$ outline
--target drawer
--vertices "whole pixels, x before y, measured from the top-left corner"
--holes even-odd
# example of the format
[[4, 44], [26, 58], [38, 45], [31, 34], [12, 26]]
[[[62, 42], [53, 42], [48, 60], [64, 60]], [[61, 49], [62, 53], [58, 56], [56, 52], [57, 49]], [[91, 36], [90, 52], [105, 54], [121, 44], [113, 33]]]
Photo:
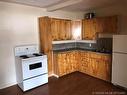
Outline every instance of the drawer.
[[36, 77], [26, 80], [23, 81], [23, 91], [25, 91], [36, 87], [44, 84], [48, 82], [48, 74], [46, 74]]

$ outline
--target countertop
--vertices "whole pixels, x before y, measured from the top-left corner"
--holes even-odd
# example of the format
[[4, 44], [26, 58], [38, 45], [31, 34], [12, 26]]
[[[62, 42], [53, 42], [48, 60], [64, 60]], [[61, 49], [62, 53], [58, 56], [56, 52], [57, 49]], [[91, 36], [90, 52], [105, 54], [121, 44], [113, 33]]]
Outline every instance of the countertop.
[[[53, 51], [54, 52], [56, 53], [70, 51], [75, 50], [79, 50], [92, 52], [104, 54], [112, 54], [112, 50], [111, 49], [103, 48], [102, 47], [104, 46], [98, 46], [96, 42], [94, 41], [89, 40], [87, 41], [82, 40], [84, 41], [79, 40], [81, 41], [71, 40], [69, 41], [54, 41], [52, 45]], [[106, 41], [107, 43], [107, 40]]]
[[77, 50], [80, 51], [80, 50], [83, 51], [93, 52], [101, 54], [112, 54], [112, 52], [108, 52], [98, 51], [94, 49], [89, 49], [77, 48], [69, 48], [67, 49], [61, 49], [53, 50], [54, 54], [55, 53], [67, 52], [76, 50], [77, 52]]

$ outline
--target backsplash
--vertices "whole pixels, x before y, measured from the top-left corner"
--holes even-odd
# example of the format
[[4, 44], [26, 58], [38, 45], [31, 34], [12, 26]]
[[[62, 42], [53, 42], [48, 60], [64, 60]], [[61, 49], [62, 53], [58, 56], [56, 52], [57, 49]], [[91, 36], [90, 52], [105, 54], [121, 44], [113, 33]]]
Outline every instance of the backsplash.
[[96, 48], [96, 44], [94, 43], [83, 43], [80, 42], [76, 43], [76, 48], [85, 49], [90, 49], [95, 50]]
[[97, 39], [97, 50], [103, 50], [112, 51], [112, 38], [101, 38]]
[[89, 50], [98, 52], [107, 53], [112, 53], [112, 38], [101, 38], [97, 39], [97, 42], [95, 43], [91, 43], [77, 42], [62, 43], [57, 44], [53, 44], [52, 46], [54, 51], [70, 50]]
[[74, 42], [70, 43], [67, 43], [55, 44], [52, 45], [54, 51], [55, 50], [61, 50], [65, 49], [76, 48], [76, 43]]
[[64, 43], [60, 44], [53, 44], [53, 50], [57, 50], [68, 49], [75, 49], [73, 48], [78, 49], [91, 49], [89, 50], [94, 49], [95, 51], [96, 47], [96, 44], [94, 43], [85, 43], [77, 42], [73, 42], [71, 43], [66, 43], [62, 44]]

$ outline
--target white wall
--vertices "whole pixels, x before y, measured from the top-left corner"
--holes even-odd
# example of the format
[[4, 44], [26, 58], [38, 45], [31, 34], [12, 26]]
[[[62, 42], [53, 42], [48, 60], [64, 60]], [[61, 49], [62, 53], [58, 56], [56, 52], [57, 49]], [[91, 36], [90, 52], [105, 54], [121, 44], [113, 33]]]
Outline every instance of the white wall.
[[11, 85], [16, 84], [15, 64], [14, 53], [13, 48], [18, 45], [33, 44], [39, 44], [38, 27], [38, 17], [43, 16], [47, 16], [63, 18], [74, 19], [79, 19], [83, 17], [82, 13], [74, 13], [61, 11], [51, 12], [46, 12], [46, 10], [42, 8], [33, 7], [29, 6], [15, 4], [0, 2], [0, 89]]
[[104, 8], [102, 8], [94, 10], [95, 11], [97, 16], [107, 16], [118, 15], [118, 25], [119, 33], [122, 34], [127, 34], [127, 11], [126, 13], [127, 9], [127, 5], [125, 4], [126, 5], [121, 4], [123, 5], [119, 4], [120, 5], [116, 4], [118, 5], [111, 6]]

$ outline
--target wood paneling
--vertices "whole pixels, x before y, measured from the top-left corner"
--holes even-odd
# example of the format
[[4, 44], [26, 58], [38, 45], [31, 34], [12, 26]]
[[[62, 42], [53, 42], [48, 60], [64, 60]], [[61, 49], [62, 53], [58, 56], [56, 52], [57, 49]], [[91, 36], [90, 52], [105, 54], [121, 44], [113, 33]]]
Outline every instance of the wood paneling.
[[55, 71], [55, 74], [59, 75], [57, 76], [62, 76], [70, 73], [75, 71], [79, 71], [83, 73], [85, 73], [94, 77], [96, 77], [110, 82], [111, 80], [111, 55], [102, 54], [93, 52], [81, 51], [68, 51], [70, 52], [66, 52], [54, 53], [55, 63], [54, 61], [55, 66], [57, 66], [54, 71]]
[[[40, 30], [39, 34], [40, 33], [39, 37], [40, 35], [40, 39], [41, 51], [44, 52], [50, 52], [48, 51], [52, 50], [52, 44], [51, 33], [50, 29], [51, 31], [51, 26], [50, 22], [51, 22], [50, 18], [46, 17], [42, 17], [40, 18], [39, 19], [39, 32]], [[48, 42], [48, 43], [47, 44], [47, 42]]]
[[[71, 21], [72, 25], [72, 39], [81, 39], [81, 27], [82, 23], [81, 20], [73, 20], [75, 21]], [[80, 29], [79, 30], [79, 31], [76, 30]]]
[[53, 69], [53, 61], [52, 57], [53, 59], [52, 50], [52, 41], [55, 40], [70, 40], [72, 38], [71, 27], [71, 20], [63, 19], [50, 18], [46, 16], [47, 17], [40, 17], [39, 20], [39, 29], [40, 33], [39, 31], [40, 35], [40, 48], [42, 53], [47, 54], [48, 58], [48, 71], [49, 75], [53, 73], [54, 72]]
[[95, 28], [96, 24], [95, 25], [96, 21], [96, 18], [92, 19], [86, 19], [82, 21], [82, 39], [89, 39], [90, 40], [95, 39], [96, 33], [96, 26]]
[[71, 20], [61, 19], [51, 18], [51, 28], [52, 40], [71, 40], [72, 35], [71, 32]]
[[106, 33], [117, 33], [118, 32], [117, 29], [117, 16], [111, 16], [107, 17], [101, 17], [90, 19], [86, 19], [82, 20], [82, 38], [85, 39], [91, 40], [96, 39], [96, 37], [97, 33], [101, 33], [99, 32]]
[[[81, 51], [74, 51], [64, 52], [52, 55], [52, 41], [55, 40], [67, 40], [72, 39], [72, 33], [73, 29], [79, 27], [81, 24], [81, 22], [80, 21], [76, 22], [70, 21], [72, 20], [60, 19], [45, 17], [41, 17], [40, 19], [39, 17], [39, 22], [40, 38], [40, 42], [41, 52], [42, 52], [48, 56], [48, 73], [50, 74], [54, 73], [60, 76], [76, 71], [80, 71], [90, 75], [93, 76], [97, 77], [104, 80], [110, 81], [111, 79], [111, 56], [105, 56], [105, 55]], [[116, 32], [117, 24], [117, 18], [115, 17], [106, 17], [104, 18], [96, 18], [92, 19], [82, 20], [82, 34], [83, 39], [95, 39], [96, 37], [96, 33], [101, 32], [108, 32], [113, 33], [111, 32]], [[53, 62], [54, 60], [54, 64]]]
[[84, 51], [68, 51], [70, 52], [66, 52], [54, 53], [54, 64], [55, 69], [54, 70], [56, 75], [61, 76], [71, 73], [75, 71], [79, 71], [81, 72], [92, 76], [95, 77], [111, 82], [111, 55], [92, 52]]
[[74, 56], [78, 53], [75, 51], [70, 51], [68, 52], [54, 53], [55, 61], [54, 59], [55, 63], [54, 61], [55, 66], [58, 66], [54, 68], [56, 69], [54, 70], [55, 72], [55, 74], [59, 75], [57, 76], [62, 76], [73, 72], [76, 71], [78, 71], [78, 66], [76, 58], [76, 56]]
[[51, 28], [50, 32], [51, 30], [52, 40], [59, 40], [60, 39], [58, 35], [59, 35], [60, 27], [60, 20], [58, 19], [51, 19]]
[[65, 20], [65, 29], [64, 27], [65, 33], [65, 39], [67, 40], [71, 40], [72, 38], [72, 25], [70, 20]]
[[104, 25], [103, 28], [104, 26], [103, 32], [110, 33], [117, 33], [118, 32], [117, 29], [117, 16], [113, 16], [109, 17], [105, 17], [104, 20]]
[[40, 18], [39, 19], [39, 26], [40, 40], [40, 46], [41, 52], [47, 55], [48, 59], [48, 74], [51, 74], [53, 70], [52, 67], [52, 44], [51, 31], [50, 32], [51, 28], [51, 24], [49, 23], [51, 23], [51, 19], [48, 17], [42, 17]]
[[80, 63], [79, 71], [95, 77], [108, 81], [111, 81], [111, 55], [102, 54], [98, 53], [88, 52], [80, 51], [79, 53], [80, 57], [81, 65]]

